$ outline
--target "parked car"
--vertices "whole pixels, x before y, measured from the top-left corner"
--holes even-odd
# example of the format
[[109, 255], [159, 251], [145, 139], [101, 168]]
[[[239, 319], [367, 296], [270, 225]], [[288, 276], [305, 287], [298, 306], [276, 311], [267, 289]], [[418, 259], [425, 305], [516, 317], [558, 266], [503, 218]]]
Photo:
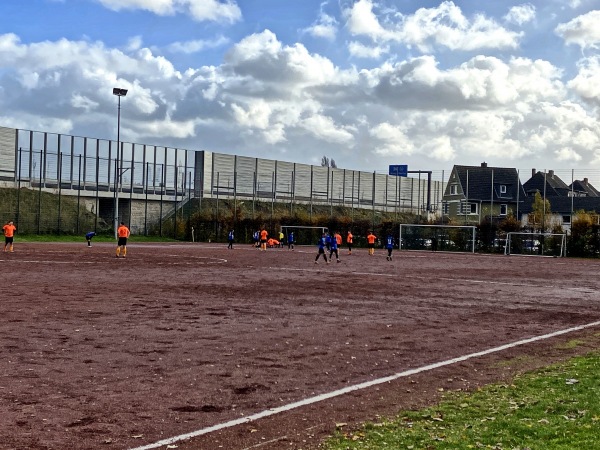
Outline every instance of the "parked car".
[[532, 239], [528, 239], [528, 240], [523, 241], [523, 249], [528, 252], [533, 253], [538, 251], [540, 246], [540, 244], [539, 240]]

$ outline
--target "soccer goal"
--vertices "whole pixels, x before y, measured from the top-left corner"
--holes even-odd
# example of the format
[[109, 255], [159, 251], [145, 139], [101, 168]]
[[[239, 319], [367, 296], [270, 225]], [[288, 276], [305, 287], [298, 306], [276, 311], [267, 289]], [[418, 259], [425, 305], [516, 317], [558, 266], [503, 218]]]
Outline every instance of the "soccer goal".
[[312, 245], [316, 243], [323, 233], [328, 233], [328, 227], [311, 226], [283, 225], [285, 226], [281, 226], [281, 231], [284, 235], [285, 243], [288, 243], [289, 234], [293, 232], [294, 234], [294, 243], [298, 245]]
[[559, 257], [566, 256], [566, 234], [562, 233], [539, 233], [517, 232], [509, 232], [507, 235], [505, 250], [505, 255], [525, 255], [548, 256]]
[[476, 226], [440, 225], [400, 224], [399, 235], [399, 248], [409, 250], [455, 251], [460, 252], [475, 252], [476, 234]]

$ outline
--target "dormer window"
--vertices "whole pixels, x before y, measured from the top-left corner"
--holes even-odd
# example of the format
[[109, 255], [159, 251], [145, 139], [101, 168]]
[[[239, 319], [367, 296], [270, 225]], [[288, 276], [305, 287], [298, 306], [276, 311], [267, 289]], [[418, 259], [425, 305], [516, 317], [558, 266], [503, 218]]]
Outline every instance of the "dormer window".
[[457, 195], [458, 191], [458, 186], [456, 184], [452, 184], [450, 187], [450, 195]]
[[506, 194], [507, 190], [507, 186], [505, 185], [500, 185], [500, 193], [502, 194]]

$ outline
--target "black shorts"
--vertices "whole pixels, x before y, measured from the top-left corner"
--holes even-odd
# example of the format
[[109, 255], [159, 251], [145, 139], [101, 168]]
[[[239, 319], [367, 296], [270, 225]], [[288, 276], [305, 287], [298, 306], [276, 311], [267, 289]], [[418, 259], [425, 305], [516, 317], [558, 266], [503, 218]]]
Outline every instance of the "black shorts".
[[369, 243], [368, 245], [368, 249], [369, 247], [370, 249], [375, 247], [375, 244], [373, 243]]
[[119, 237], [118, 240], [118, 246], [123, 246], [127, 245], [127, 238], [125, 237]]
[[263, 244], [267, 243], [267, 240], [266, 239], [262, 239], [261, 238], [260, 243]]
[[325, 249], [323, 248], [319, 248], [318, 252], [319, 254], [323, 254], [325, 253]]
[[5, 244], [12, 244], [14, 239], [14, 237], [5, 237]]

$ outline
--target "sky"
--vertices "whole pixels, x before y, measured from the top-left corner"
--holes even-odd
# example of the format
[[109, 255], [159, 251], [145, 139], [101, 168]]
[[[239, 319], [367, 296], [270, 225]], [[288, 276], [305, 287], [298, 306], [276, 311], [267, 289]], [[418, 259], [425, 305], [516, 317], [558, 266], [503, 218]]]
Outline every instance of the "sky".
[[333, 160], [339, 168], [386, 172], [391, 164], [406, 164], [410, 170], [450, 170], [454, 164], [547, 169], [600, 169], [600, 0], [481, 1], [379, 0], [2, 0], [0, 7], [0, 126], [117, 140], [118, 98], [111, 93], [115, 86], [129, 91], [121, 100], [120, 135], [122, 141], [250, 156], [319, 165], [324, 155]]

